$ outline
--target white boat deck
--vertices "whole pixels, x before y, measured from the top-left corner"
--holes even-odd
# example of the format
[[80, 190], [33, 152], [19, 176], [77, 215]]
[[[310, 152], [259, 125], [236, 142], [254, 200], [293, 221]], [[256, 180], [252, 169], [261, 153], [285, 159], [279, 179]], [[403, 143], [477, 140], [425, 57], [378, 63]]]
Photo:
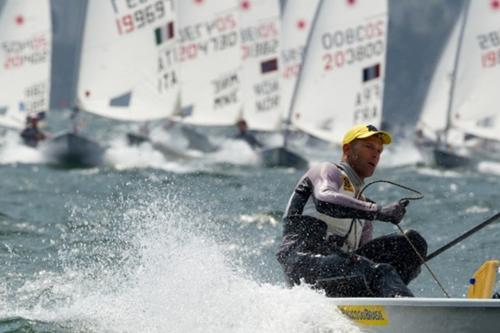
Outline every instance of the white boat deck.
[[487, 333], [500, 332], [500, 299], [427, 298], [333, 298], [332, 302], [343, 314], [354, 322], [365, 332], [401, 332], [405, 333], [430, 332], [434, 333], [457, 332], [476, 332]]

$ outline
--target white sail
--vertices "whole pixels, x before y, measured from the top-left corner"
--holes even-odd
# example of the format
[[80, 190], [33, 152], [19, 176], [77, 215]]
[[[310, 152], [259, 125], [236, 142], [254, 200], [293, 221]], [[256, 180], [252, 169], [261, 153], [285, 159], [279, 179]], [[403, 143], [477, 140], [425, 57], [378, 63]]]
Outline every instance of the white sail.
[[175, 39], [176, 23], [174, 11], [174, 0], [138, 1], [114, 0], [107, 1], [97, 0], [89, 0], [84, 31], [77, 91], [77, 104], [82, 109], [106, 117], [124, 120], [141, 121], [165, 118], [173, 113], [178, 102], [179, 85], [176, 71], [175, 50], [176, 44]]
[[26, 116], [43, 111], [49, 111], [50, 78], [51, 46], [52, 39], [49, 0], [10, 0], [5, 2], [0, 18], [0, 125], [15, 128], [22, 128], [25, 124]]
[[417, 129], [421, 132], [424, 137], [436, 142], [447, 126], [447, 114], [449, 106], [450, 91], [454, 77], [453, 75], [455, 59], [457, 55], [460, 33], [463, 22], [463, 15], [461, 15], [457, 21], [452, 31], [442, 52], [434, 72], [419, 120], [417, 124]]
[[181, 67], [181, 90], [182, 122], [200, 125], [233, 125], [236, 121], [241, 108], [239, 89], [240, 82], [239, 73], [241, 62], [241, 49], [239, 31], [238, 0], [178, 0], [178, 19], [179, 23], [178, 34], [178, 40], [179, 44], [178, 57]]
[[456, 78], [450, 116], [450, 126], [461, 130], [466, 133], [472, 133], [492, 139], [500, 140], [500, 95], [497, 90], [500, 85], [500, 5], [499, 1], [479, 0], [470, 1], [458, 60]]
[[381, 125], [386, 50], [387, 44], [388, 0], [323, 0], [320, 5], [318, 15], [307, 48], [292, 110], [292, 123], [301, 130], [326, 141], [340, 144], [343, 134], [356, 123], [370, 123], [377, 127]]
[[280, 5], [278, 0], [244, 0], [240, 2], [241, 32], [243, 55], [242, 84], [243, 112], [243, 118], [247, 121], [249, 128], [257, 130], [265, 130], [270, 131], [279, 129], [282, 121], [280, 74], [279, 68], [280, 48]]
[[283, 11], [281, 31], [281, 67], [282, 79], [281, 84], [282, 110], [286, 119], [290, 111], [291, 100], [303, 60], [304, 51], [309, 33], [313, 24], [313, 20], [320, 0], [287, 0]]

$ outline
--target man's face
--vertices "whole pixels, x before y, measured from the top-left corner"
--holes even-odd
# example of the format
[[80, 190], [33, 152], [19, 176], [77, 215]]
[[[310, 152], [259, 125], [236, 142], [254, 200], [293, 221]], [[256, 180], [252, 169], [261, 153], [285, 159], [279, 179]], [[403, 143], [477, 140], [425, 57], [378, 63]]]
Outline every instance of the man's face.
[[378, 164], [383, 148], [383, 143], [381, 138], [377, 134], [364, 139], [356, 139], [348, 145], [346, 152], [348, 164], [355, 170], [359, 177], [363, 179], [372, 176]]

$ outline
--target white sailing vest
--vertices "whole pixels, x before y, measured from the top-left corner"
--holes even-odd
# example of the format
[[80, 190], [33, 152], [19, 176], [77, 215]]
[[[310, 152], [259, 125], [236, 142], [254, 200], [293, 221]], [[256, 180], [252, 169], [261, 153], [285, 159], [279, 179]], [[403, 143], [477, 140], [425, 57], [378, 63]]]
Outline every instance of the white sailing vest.
[[[320, 220], [326, 223], [327, 227], [327, 236], [334, 235], [342, 237], [348, 236], [341, 249], [345, 251], [354, 251], [359, 247], [362, 235], [362, 231], [365, 223], [365, 221], [351, 218], [335, 218], [317, 211], [312, 196], [310, 196], [304, 208], [302, 215], [309, 216]], [[340, 169], [343, 179], [343, 183], [339, 191], [340, 193], [353, 198], [355, 197], [355, 188], [345, 172]]]

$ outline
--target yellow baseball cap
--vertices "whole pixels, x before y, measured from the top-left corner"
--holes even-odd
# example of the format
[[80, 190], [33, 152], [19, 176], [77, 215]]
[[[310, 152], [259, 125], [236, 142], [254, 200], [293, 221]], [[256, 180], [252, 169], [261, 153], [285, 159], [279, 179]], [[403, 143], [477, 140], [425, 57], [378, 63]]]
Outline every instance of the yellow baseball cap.
[[388, 132], [379, 130], [374, 126], [365, 124], [356, 125], [347, 131], [343, 138], [342, 144], [350, 144], [353, 140], [367, 138], [374, 135], [378, 135], [382, 140], [383, 144], [390, 144], [392, 141], [392, 137]]

